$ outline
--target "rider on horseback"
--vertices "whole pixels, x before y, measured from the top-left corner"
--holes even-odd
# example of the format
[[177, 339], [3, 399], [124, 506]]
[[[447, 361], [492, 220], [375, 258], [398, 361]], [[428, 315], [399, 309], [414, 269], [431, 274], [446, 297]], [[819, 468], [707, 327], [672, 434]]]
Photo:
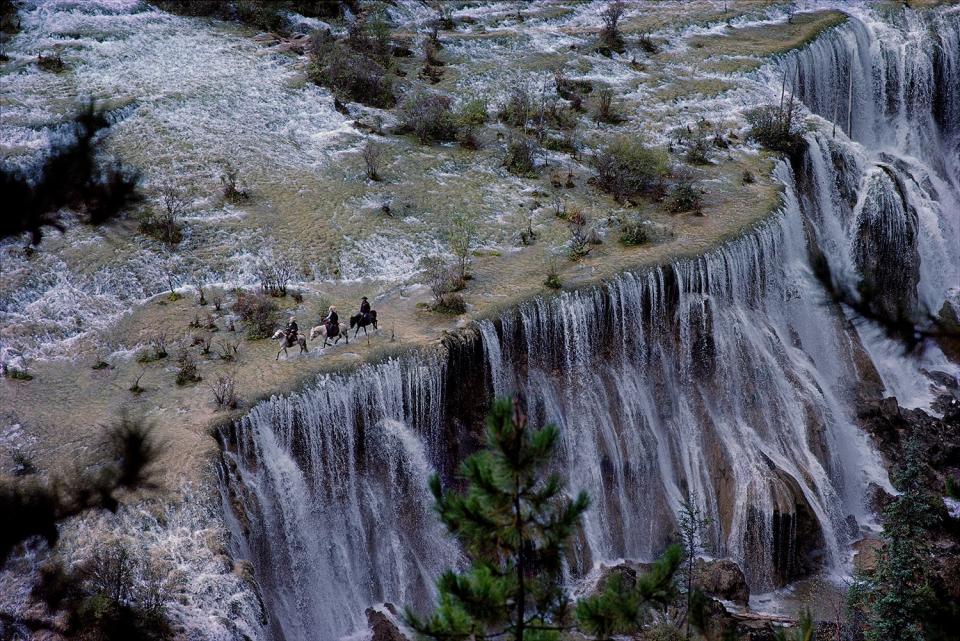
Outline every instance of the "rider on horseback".
[[365, 321], [369, 319], [369, 316], [371, 311], [371, 307], [366, 296], [363, 296], [361, 302], [359, 311]]
[[290, 316], [288, 323], [284, 331], [287, 338], [287, 344], [291, 347], [296, 344], [298, 336], [298, 326], [294, 316]]
[[332, 328], [337, 328], [339, 324], [338, 315], [335, 307], [331, 305], [328, 310], [327, 316], [322, 319], [321, 323], [326, 327], [328, 335], [336, 335], [331, 333]]

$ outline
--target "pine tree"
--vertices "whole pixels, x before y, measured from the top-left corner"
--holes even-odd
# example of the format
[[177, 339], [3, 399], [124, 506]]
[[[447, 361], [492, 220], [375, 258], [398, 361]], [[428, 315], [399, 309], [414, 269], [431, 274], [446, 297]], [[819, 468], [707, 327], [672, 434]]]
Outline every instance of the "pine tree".
[[[551, 641], [558, 638], [561, 631], [574, 627], [573, 611], [563, 584], [562, 567], [569, 543], [589, 503], [586, 493], [569, 498], [560, 479], [547, 471], [560, 434], [553, 424], [537, 429], [530, 426], [517, 401], [502, 399], [495, 403], [487, 420], [486, 448], [468, 458], [459, 469], [464, 491], [444, 490], [435, 475], [430, 482], [440, 520], [460, 542], [471, 564], [463, 572], [447, 571], [438, 580], [439, 603], [434, 613], [423, 619], [407, 609], [405, 620], [422, 637], [447, 641], [472, 639], [505, 638], [517, 641]], [[639, 577], [635, 587], [624, 586], [621, 580], [611, 580], [603, 592], [576, 604], [576, 621], [580, 627], [602, 638], [621, 631], [638, 629], [643, 623], [642, 607], [652, 601], [666, 602], [674, 595], [673, 580], [681, 559], [680, 547], [673, 547], [649, 574]]]
[[864, 611], [868, 625], [866, 641], [925, 641], [927, 637], [923, 624], [937, 604], [926, 572], [933, 554], [928, 539], [928, 531], [936, 524], [936, 516], [922, 483], [921, 452], [916, 441], [909, 441], [903, 465], [893, 477], [894, 483], [902, 493], [891, 502], [884, 513], [884, 546], [874, 570], [850, 591], [854, 606]]

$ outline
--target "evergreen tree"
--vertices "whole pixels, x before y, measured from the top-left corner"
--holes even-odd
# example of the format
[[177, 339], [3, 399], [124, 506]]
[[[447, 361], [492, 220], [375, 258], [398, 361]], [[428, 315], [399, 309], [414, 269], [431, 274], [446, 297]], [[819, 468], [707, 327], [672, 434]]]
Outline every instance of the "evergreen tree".
[[[562, 569], [566, 551], [589, 501], [585, 493], [569, 499], [558, 476], [547, 472], [560, 433], [553, 424], [537, 429], [530, 426], [517, 401], [502, 399], [495, 403], [487, 420], [486, 448], [468, 458], [459, 469], [465, 490], [444, 490], [435, 475], [430, 482], [440, 520], [460, 542], [471, 564], [463, 572], [447, 571], [438, 579], [439, 605], [431, 615], [423, 619], [407, 609], [406, 622], [422, 637], [445, 640], [509, 638], [519, 641], [557, 640], [560, 631], [572, 627], [571, 605], [562, 584]], [[671, 548], [667, 557], [654, 565], [654, 571], [639, 578], [631, 589], [618, 580], [610, 581], [603, 593], [582, 601], [575, 608], [580, 626], [601, 637], [642, 624], [641, 605], [651, 600], [671, 598], [673, 591], [673, 578], [681, 558], [680, 548]]]
[[905, 461], [892, 480], [902, 493], [892, 501], [884, 512], [884, 544], [875, 569], [850, 590], [854, 606], [864, 611], [867, 622], [866, 641], [926, 641], [928, 637], [923, 625], [937, 605], [927, 572], [932, 554], [927, 532], [935, 525], [937, 518], [922, 484], [921, 452], [915, 440], [907, 443]]

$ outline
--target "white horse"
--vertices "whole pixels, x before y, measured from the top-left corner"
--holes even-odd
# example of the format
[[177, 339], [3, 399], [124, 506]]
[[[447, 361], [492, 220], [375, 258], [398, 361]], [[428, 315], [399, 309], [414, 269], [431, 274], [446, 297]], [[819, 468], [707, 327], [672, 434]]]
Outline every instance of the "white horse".
[[[288, 355], [287, 349], [292, 346], [288, 345], [287, 335], [284, 330], [278, 330], [272, 337], [272, 339], [280, 341], [281, 347], [277, 354], [276, 360], [278, 360], [281, 353]], [[306, 344], [306, 338], [302, 335], [298, 335], [297, 343], [300, 347], [300, 352], [301, 354], [309, 351]]]
[[345, 338], [347, 344], [349, 344], [349, 338], [348, 333], [343, 326], [337, 323], [328, 334], [327, 326], [323, 324], [313, 327], [310, 332], [310, 340], [314, 340], [321, 335], [324, 339], [323, 347], [327, 347], [329, 339], [333, 339], [333, 345], [337, 344], [341, 338]]

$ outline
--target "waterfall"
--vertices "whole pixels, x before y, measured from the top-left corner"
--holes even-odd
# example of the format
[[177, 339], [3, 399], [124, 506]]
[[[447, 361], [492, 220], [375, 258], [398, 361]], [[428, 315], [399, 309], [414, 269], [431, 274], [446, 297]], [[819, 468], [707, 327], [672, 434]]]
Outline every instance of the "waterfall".
[[427, 481], [432, 468], [427, 453], [436, 447], [443, 365], [439, 360], [411, 357], [364, 368], [354, 375], [325, 377], [305, 392], [260, 403], [233, 430], [236, 439], [225, 448], [223, 471], [230, 476], [228, 501], [237, 506], [233, 530], [240, 547], [234, 553], [255, 561], [256, 577], [266, 595], [275, 639], [333, 639], [361, 622], [365, 606], [390, 598], [402, 604], [423, 605], [432, 594], [432, 582], [441, 570], [457, 559], [457, 552], [432, 513]]
[[573, 491], [586, 490], [593, 499], [569, 567], [574, 578], [600, 561], [618, 558], [652, 559], [673, 536], [681, 503], [689, 497], [709, 519], [708, 554], [732, 558], [742, 565], [752, 590], [767, 590], [818, 568], [848, 573], [846, 547], [871, 518], [863, 504], [868, 484], [890, 488], [881, 461], [855, 423], [856, 401], [876, 394], [875, 379], [903, 404], [923, 403], [930, 393], [922, 368], [934, 366], [955, 373], [933, 346], [921, 360], [910, 360], [868, 323], [851, 329], [846, 310], [832, 302], [812, 273], [812, 259], [826, 259], [837, 285], [852, 293], [874, 287], [880, 311], [897, 317], [941, 309], [960, 277], [960, 104], [960, 11], [949, 9], [925, 17], [907, 10], [883, 23], [857, 4], [848, 23], [759, 73], [778, 94], [782, 75], [793, 76], [812, 125], [802, 159], [778, 164], [774, 177], [784, 185], [783, 206], [770, 220], [704, 256], [619, 276], [593, 289], [534, 299], [460, 334], [461, 346], [443, 345], [321, 380], [290, 396], [269, 398], [223, 432], [222, 484], [237, 556], [252, 560], [277, 640], [335, 639], [363, 625], [363, 609], [381, 600], [417, 606], [429, 603], [437, 573], [460, 562], [459, 553], [431, 512], [426, 478], [435, 470], [449, 482], [455, 464], [478, 446], [482, 408], [496, 395], [519, 394], [534, 421], [558, 423], [563, 438], [557, 467]]

